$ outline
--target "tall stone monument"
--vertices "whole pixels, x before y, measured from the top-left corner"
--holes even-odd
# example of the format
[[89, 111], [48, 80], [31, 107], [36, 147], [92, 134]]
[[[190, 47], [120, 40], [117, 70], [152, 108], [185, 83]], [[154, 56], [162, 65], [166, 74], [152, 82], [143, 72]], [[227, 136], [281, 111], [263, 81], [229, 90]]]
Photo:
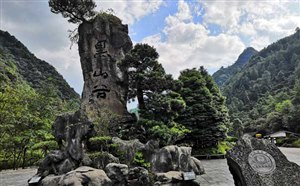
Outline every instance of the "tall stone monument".
[[128, 84], [126, 75], [123, 68], [122, 70], [117, 64], [132, 47], [132, 43], [128, 34], [128, 26], [122, 24], [120, 20], [116, 17], [108, 14], [103, 14], [96, 17], [91, 21], [82, 23], [79, 27], [79, 42], [78, 44], [84, 80], [84, 85], [81, 103], [81, 109], [85, 111], [86, 113], [95, 112], [100, 109], [106, 109], [118, 115], [122, 116], [127, 115], [126, 102], [126, 97]]

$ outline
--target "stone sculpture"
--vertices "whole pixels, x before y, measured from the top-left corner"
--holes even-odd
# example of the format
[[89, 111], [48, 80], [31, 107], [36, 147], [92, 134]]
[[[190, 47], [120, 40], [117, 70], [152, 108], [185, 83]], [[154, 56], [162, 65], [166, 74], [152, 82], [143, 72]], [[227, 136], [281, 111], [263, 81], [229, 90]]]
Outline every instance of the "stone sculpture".
[[227, 153], [227, 162], [229, 166], [230, 171], [233, 176], [234, 180], [236, 186], [273, 186], [284, 185], [295, 186], [299, 185], [300, 181], [300, 166], [292, 162], [289, 162], [282, 152], [273, 144], [267, 140], [263, 139], [258, 139], [254, 138], [249, 135], [244, 135], [237, 143], [237, 145]]

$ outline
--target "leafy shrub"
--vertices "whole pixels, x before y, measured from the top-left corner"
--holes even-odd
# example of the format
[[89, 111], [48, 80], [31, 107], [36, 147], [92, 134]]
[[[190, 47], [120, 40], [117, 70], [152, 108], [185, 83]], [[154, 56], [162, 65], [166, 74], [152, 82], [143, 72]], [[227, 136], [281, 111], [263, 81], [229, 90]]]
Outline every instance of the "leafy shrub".
[[104, 151], [108, 151], [108, 152], [112, 151], [112, 148], [115, 148], [113, 144], [112, 143], [112, 137], [110, 136], [95, 136], [97, 137], [93, 137], [89, 139], [88, 148], [91, 151], [99, 151], [103, 152]]
[[300, 138], [298, 139], [292, 143], [293, 147], [297, 147], [300, 148]]
[[133, 162], [134, 165], [143, 167], [147, 169], [151, 167], [151, 163], [145, 161], [143, 154], [144, 153], [137, 151], [139, 152], [136, 152], [134, 157]]

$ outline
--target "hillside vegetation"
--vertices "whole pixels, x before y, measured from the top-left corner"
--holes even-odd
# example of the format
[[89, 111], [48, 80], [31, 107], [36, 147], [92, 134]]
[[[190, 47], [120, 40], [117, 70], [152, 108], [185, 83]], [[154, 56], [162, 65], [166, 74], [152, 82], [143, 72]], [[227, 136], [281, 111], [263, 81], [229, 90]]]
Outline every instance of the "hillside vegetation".
[[270, 45], [262, 50], [253, 57], [250, 60], [244, 67], [227, 81], [223, 87], [223, 92], [227, 99], [227, 103], [232, 121], [240, 120], [244, 128], [245, 132], [255, 131], [268, 132], [276, 131], [282, 129], [286, 129], [293, 132], [300, 132], [300, 34], [298, 30], [296, 33], [280, 40]]
[[62, 113], [75, 110], [79, 108], [79, 96], [67, 83], [63, 78], [55, 69], [55, 68], [44, 61], [38, 59], [20, 42], [17, 39], [6, 32], [0, 31], [0, 169], [23, 167], [37, 163], [39, 159], [43, 157], [48, 151], [56, 147], [56, 143], [51, 134], [51, 126], [56, 116]]
[[217, 71], [212, 76], [214, 80], [221, 89], [225, 83], [233, 76], [243, 68], [246, 63], [248, 63], [252, 56], [258, 53], [254, 48], [250, 47], [248, 47], [240, 54], [237, 60], [233, 65], [226, 67], [227, 68], [222, 67]]

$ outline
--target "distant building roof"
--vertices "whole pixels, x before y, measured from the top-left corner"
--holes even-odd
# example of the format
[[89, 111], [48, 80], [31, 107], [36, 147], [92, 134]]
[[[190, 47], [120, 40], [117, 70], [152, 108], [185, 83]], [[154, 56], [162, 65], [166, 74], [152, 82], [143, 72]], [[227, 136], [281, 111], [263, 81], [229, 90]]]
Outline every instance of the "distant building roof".
[[282, 131], [278, 131], [274, 133], [264, 136], [267, 137], [276, 138], [283, 137], [287, 137], [287, 134], [291, 134], [295, 135], [300, 136], [300, 134], [294, 133], [289, 131], [281, 130]]

